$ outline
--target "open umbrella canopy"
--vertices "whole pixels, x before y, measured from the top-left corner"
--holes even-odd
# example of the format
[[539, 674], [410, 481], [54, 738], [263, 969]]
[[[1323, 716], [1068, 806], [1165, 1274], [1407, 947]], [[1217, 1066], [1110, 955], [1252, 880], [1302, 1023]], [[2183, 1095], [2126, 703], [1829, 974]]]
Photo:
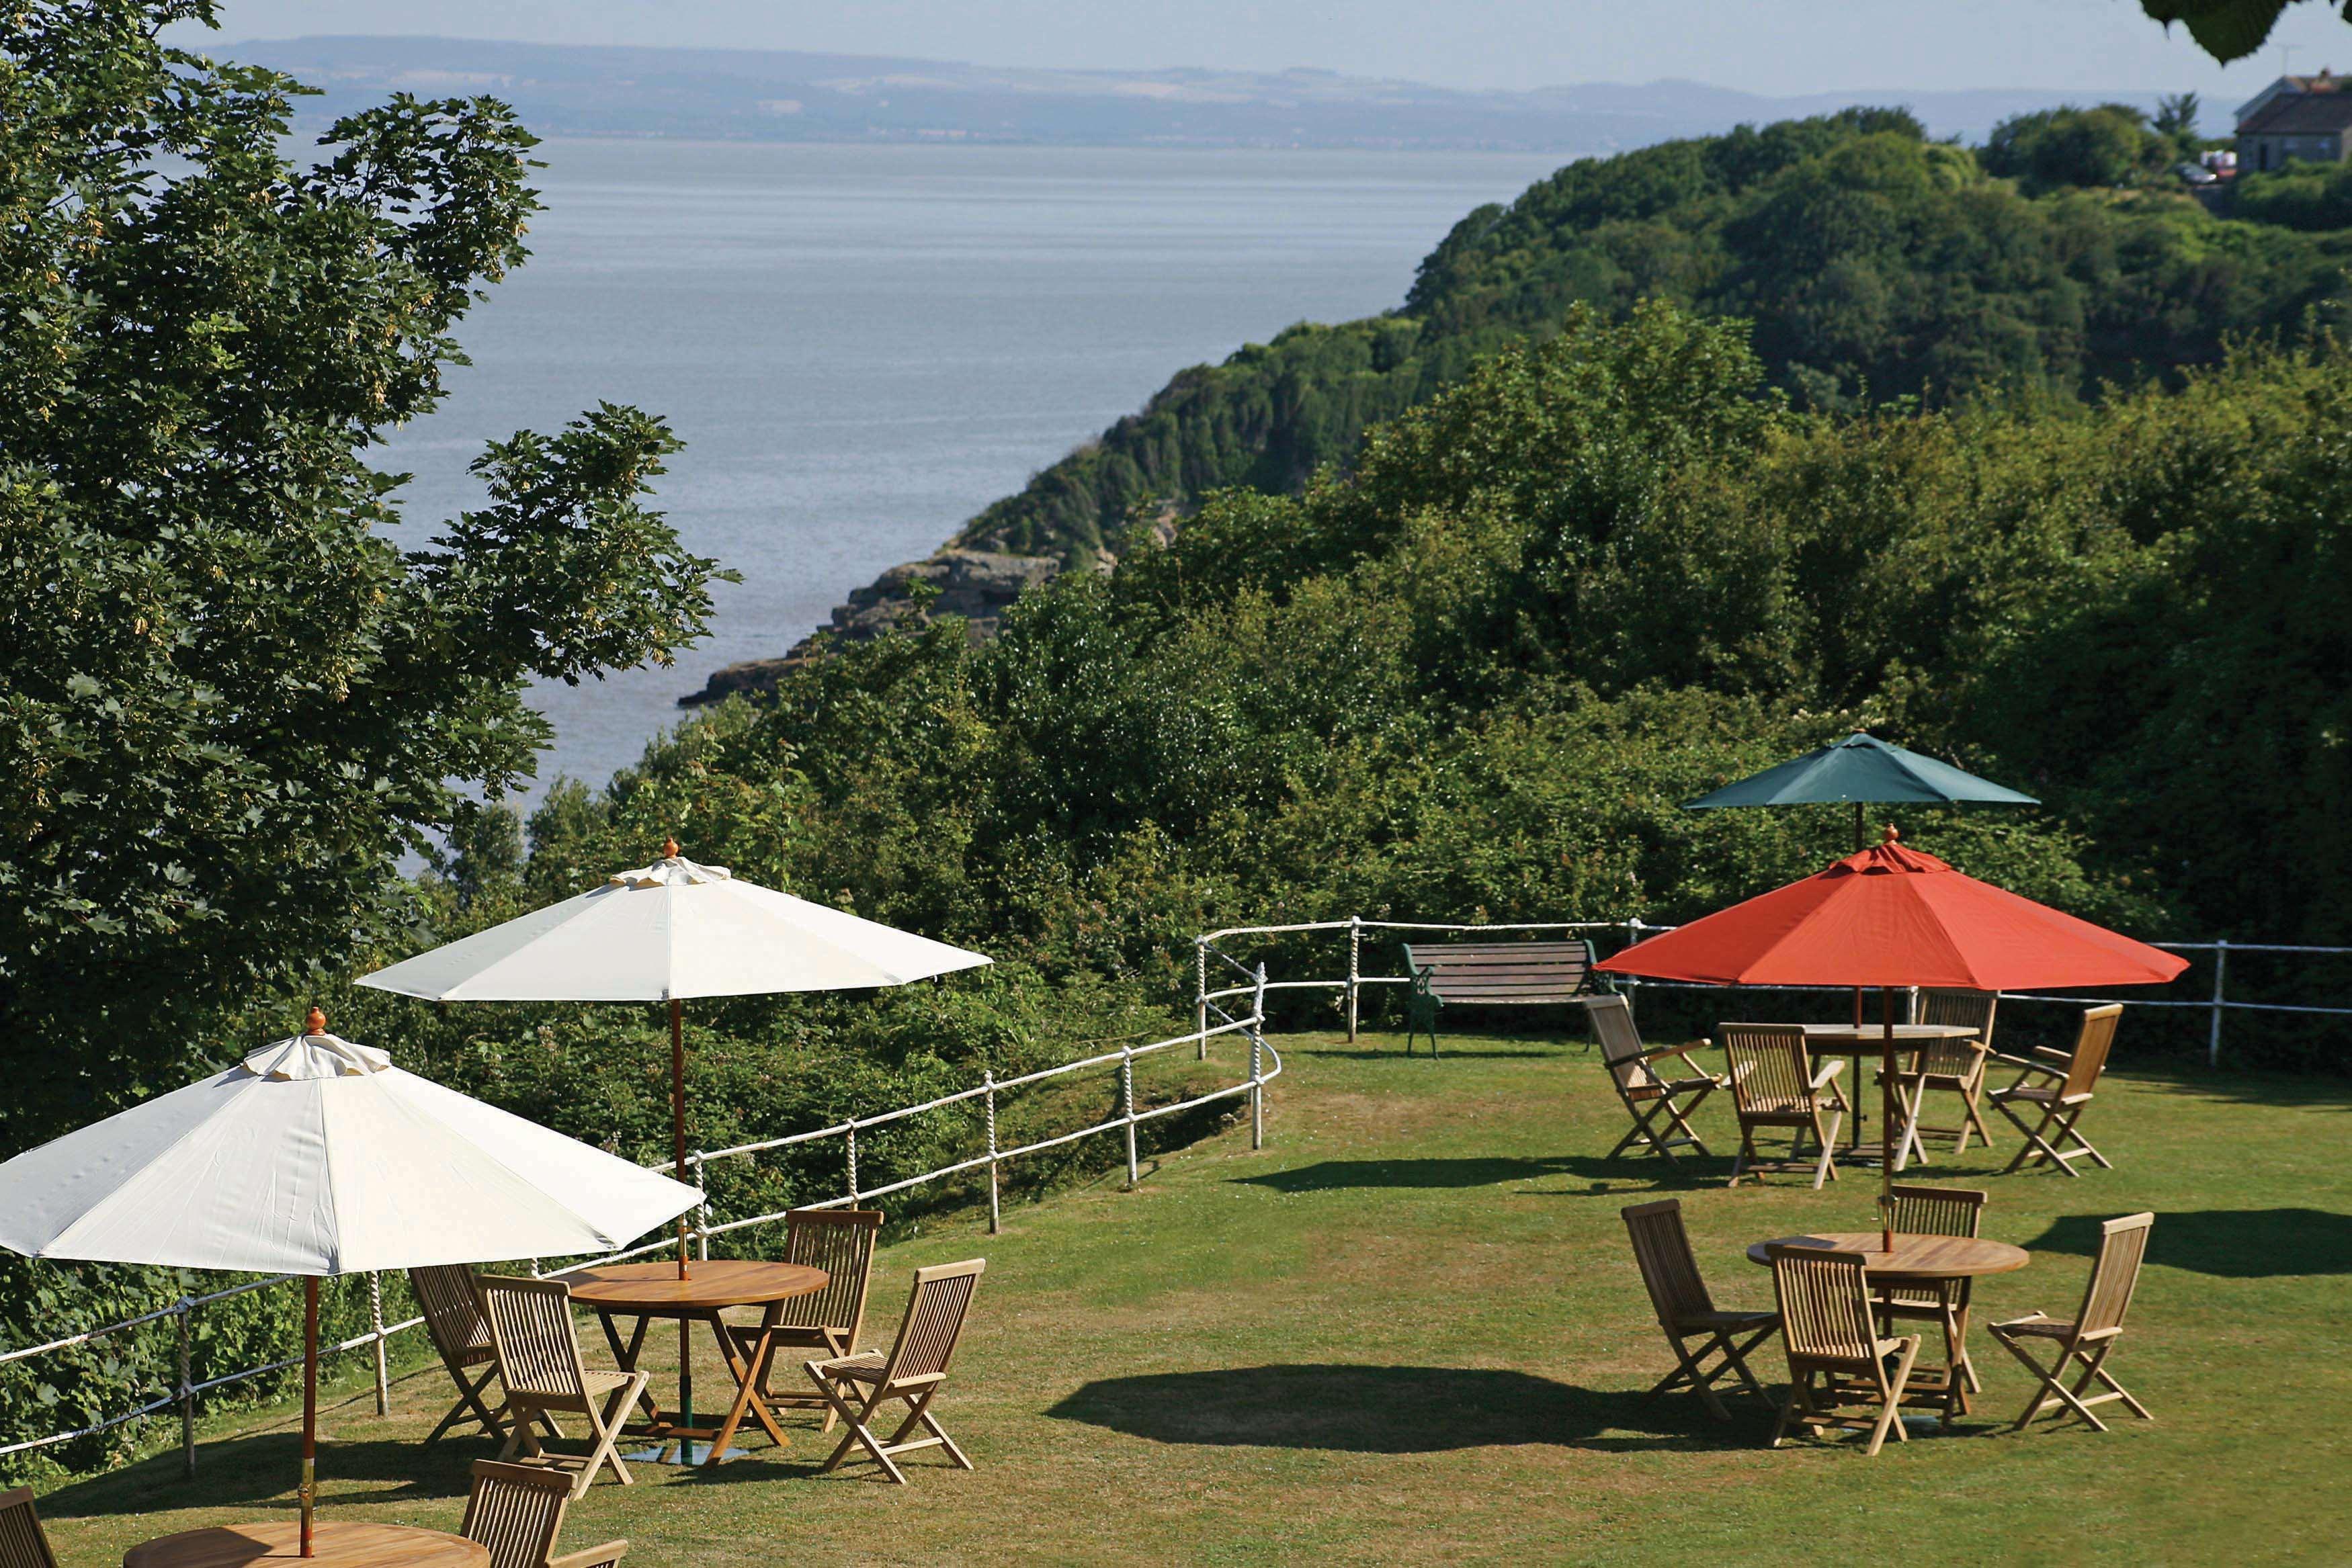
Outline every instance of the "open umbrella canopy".
[[305, 1296], [300, 1556], [312, 1558], [320, 1277], [352, 1272], [613, 1250], [701, 1201], [694, 1188], [396, 1069], [386, 1053], [326, 1034], [324, 1016], [313, 1008], [307, 1033], [265, 1046], [215, 1077], [156, 1098], [0, 1164], [0, 1246], [34, 1257], [304, 1275]]
[[1843, 740], [1729, 785], [1685, 804], [1693, 810], [1811, 803], [1906, 802], [1926, 804], [1981, 803], [2039, 804], [2035, 799], [1927, 757], [1859, 733]]
[[725, 868], [701, 865], [674, 854], [650, 866], [617, 873], [600, 887], [368, 975], [361, 985], [434, 1000], [652, 1001], [780, 992], [887, 987], [990, 963], [988, 957], [736, 879]]
[[400, 1070], [386, 1053], [320, 1032], [271, 1043], [212, 1078], [158, 1097], [0, 1164], [0, 1245], [27, 1256], [310, 1276], [614, 1250], [698, 1203], [697, 1189]]
[[1960, 873], [1937, 858], [1898, 843], [1890, 829], [1887, 841], [1839, 861], [1821, 873], [1636, 944], [1595, 967], [1601, 972], [1721, 985], [1949, 988], [1990, 990], [2163, 983], [2179, 975], [2187, 960]]

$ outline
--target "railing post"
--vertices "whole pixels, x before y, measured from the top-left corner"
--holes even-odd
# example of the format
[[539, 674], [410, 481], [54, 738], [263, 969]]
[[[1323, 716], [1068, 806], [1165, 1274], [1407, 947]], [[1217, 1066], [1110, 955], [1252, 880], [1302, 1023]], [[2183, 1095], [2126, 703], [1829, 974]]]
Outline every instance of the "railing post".
[[1206, 936], [1196, 936], [1196, 1019], [1197, 1040], [1196, 1061], [1205, 1061], [1208, 1033], [1207, 972], [1208, 941]]
[[1360, 945], [1362, 922], [1360, 915], [1351, 915], [1349, 918], [1347, 995], [1347, 1039], [1351, 1045], [1359, 1040], [1359, 999], [1360, 975]]
[[1121, 1080], [1125, 1123], [1125, 1136], [1128, 1175], [1127, 1190], [1132, 1191], [1139, 1184], [1139, 1178], [1137, 1145], [1134, 1086], [1133, 1047], [1125, 1044], [1122, 1048]]
[[852, 1115], [846, 1125], [846, 1156], [848, 1197], [851, 1205], [854, 1208], [858, 1201], [858, 1164], [856, 1136], [857, 1120]]
[[2209, 1067], [2218, 1067], [2225, 1002], [2225, 976], [2228, 944], [2225, 938], [2217, 938], [2214, 946], [2215, 969], [2210, 1012], [2209, 1040]]
[[376, 1414], [381, 1417], [389, 1414], [389, 1379], [380, 1272], [371, 1270], [368, 1279], [374, 1370]]
[[1249, 1030], [1250, 1047], [1250, 1092], [1253, 1150], [1262, 1149], [1264, 1141], [1264, 1098], [1262, 1063], [1265, 987], [1266, 979], [1265, 965], [1261, 962], [1256, 967], [1252, 1021]]
[[180, 1408], [182, 1457], [184, 1476], [193, 1479], [195, 1467], [194, 1416], [191, 1349], [190, 1304], [184, 1294], [176, 1304], [174, 1319], [177, 1343], [178, 1400]]
[[1001, 1231], [1000, 1198], [995, 1090], [992, 1071], [984, 1071], [986, 1145], [989, 1161], [989, 1234], [995, 1235]]
[[705, 1155], [699, 1150], [689, 1154], [688, 1159], [698, 1197], [695, 1211], [694, 1228], [698, 1260], [709, 1261], [709, 1228], [710, 1218], [705, 1168]]
[[[1633, 993], [1640, 984], [1638, 977], [1626, 976], [1619, 977], [1617, 984], [1622, 993], [1626, 995], [1629, 1019], [1633, 1015]], [[1641, 925], [1639, 917], [1629, 917], [1622, 924], [1625, 929], [1626, 946], [1630, 946], [1638, 942]]]

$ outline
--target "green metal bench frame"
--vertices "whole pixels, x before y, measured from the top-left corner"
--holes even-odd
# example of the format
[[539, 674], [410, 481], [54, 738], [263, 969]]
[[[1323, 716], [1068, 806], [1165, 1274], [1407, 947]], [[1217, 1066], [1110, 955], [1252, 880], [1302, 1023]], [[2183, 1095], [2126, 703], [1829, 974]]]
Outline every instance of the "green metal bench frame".
[[1520, 1006], [1574, 1003], [1591, 993], [1592, 944], [1580, 938], [1571, 940], [1402, 944], [1410, 984], [1406, 1004], [1408, 1029], [1405, 1051], [1410, 1057], [1417, 1034], [1428, 1034], [1433, 1060], [1438, 1053], [1436, 1026], [1441, 1009], [1447, 1004]]

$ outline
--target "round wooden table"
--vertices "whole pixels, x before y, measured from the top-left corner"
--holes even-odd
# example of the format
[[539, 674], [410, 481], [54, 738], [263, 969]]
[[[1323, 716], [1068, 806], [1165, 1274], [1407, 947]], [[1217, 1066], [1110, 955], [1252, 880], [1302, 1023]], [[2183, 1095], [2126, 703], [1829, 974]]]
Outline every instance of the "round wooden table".
[[[1824, 1024], [1802, 1024], [1808, 1051], [1816, 1055], [1842, 1055], [1860, 1060], [1883, 1054], [1885, 1034], [1884, 1025]], [[1927, 1040], [1974, 1038], [1979, 1031], [1964, 1026], [1903, 1023], [1894, 1026], [1894, 1038], [1897, 1051]], [[1867, 1100], [1857, 1080], [1850, 1109], [1848, 1159], [1862, 1155]], [[1905, 1155], [1898, 1150], [1895, 1168], [1901, 1169]]]
[[[656, 1406], [650, 1420], [626, 1429], [664, 1446], [677, 1445], [680, 1463], [690, 1463], [694, 1439], [707, 1439], [706, 1468], [719, 1464], [745, 1416], [753, 1416], [780, 1448], [790, 1441], [761, 1394], [783, 1302], [824, 1290], [830, 1281], [826, 1271], [799, 1264], [735, 1260], [694, 1260], [682, 1280], [674, 1259], [583, 1270], [567, 1276], [573, 1300], [596, 1311], [616, 1361], [624, 1370], [635, 1371], [649, 1323], [658, 1318], [680, 1322], [681, 1355], [679, 1402], [676, 1417], [666, 1418]], [[694, 1322], [708, 1324], [738, 1389], [725, 1419], [717, 1427], [694, 1425], [688, 1339]], [[763, 1307], [746, 1355], [720, 1312], [730, 1307]], [[635, 1328], [625, 1342], [616, 1323], [618, 1318], [635, 1318]]]
[[487, 1547], [453, 1534], [394, 1525], [355, 1521], [320, 1521], [314, 1527], [314, 1555], [306, 1561], [299, 1556], [299, 1521], [285, 1521], [194, 1530], [151, 1541], [132, 1548], [123, 1556], [123, 1568], [243, 1568], [253, 1563], [308, 1563], [318, 1568], [488, 1568], [492, 1559]]
[[1881, 1249], [1882, 1231], [1790, 1236], [1755, 1243], [1746, 1252], [1751, 1262], [1769, 1266], [1769, 1249], [1780, 1246], [1860, 1253], [1874, 1284], [1934, 1288], [1947, 1310], [1948, 1361], [1942, 1367], [1914, 1367], [1913, 1392], [1941, 1406], [1944, 1419], [1968, 1412], [1968, 1383], [1974, 1374], [1966, 1345], [1971, 1281], [1979, 1277], [2012, 1272], [2027, 1266], [2032, 1255], [2015, 1245], [1982, 1239], [1896, 1233], [1892, 1251]]

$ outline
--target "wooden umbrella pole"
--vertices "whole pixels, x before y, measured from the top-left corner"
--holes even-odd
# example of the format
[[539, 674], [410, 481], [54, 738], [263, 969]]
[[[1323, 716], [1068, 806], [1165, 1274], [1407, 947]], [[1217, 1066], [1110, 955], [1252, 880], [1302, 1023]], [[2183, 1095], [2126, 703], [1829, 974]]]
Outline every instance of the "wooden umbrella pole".
[[1895, 1054], [1894, 988], [1882, 985], [1882, 1056], [1880, 1080], [1882, 1095], [1881, 1153], [1882, 1191], [1879, 1198], [1882, 1214], [1882, 1250], [1892, 1253], [1894, 1239], [1892, 1193]]
[[319, 1279], [315, 1276], [305, 1276], [305, 1341], [303, 1381], [303, 1420], [300, 1458], [301, 1469], [299, 1490], [299, 1555], [306, 1559], [314, 1556], [314, 1523], [316, 1455], [316, 1410], [319, 1330]]
[[[672, 998], [668, 1004], [671, 1046], [671, 1088], [675, 1176], [681, 1184], [688, 1181], [685, 1122], [685, 1057], [682, 1001]], [[678, 1220], [677, 1277], [682, 1281], [689, 1277], [688, 1218], [682, 1213]]]
[[[673, 998], [668, 1004], [671, 1036], [671, 1077], [675, 1166], [676, 1178], [682, 1183], [688, 1181], [685, 1126], [683, 1015], [682, 1001]], [[682, 1315], [678, 1321], [679, 1355], [679, 1427], [691, 1427], [693, 1420], [690, 1321]], [[689, 1230], [688, 1218], [682, 1214], [678, 1222], [677, 1278], [682, 1281], [689, 1278]], [[689, 1464], [693, 1461], [690, 1438], [679, 1437], [679, 1463]]]

